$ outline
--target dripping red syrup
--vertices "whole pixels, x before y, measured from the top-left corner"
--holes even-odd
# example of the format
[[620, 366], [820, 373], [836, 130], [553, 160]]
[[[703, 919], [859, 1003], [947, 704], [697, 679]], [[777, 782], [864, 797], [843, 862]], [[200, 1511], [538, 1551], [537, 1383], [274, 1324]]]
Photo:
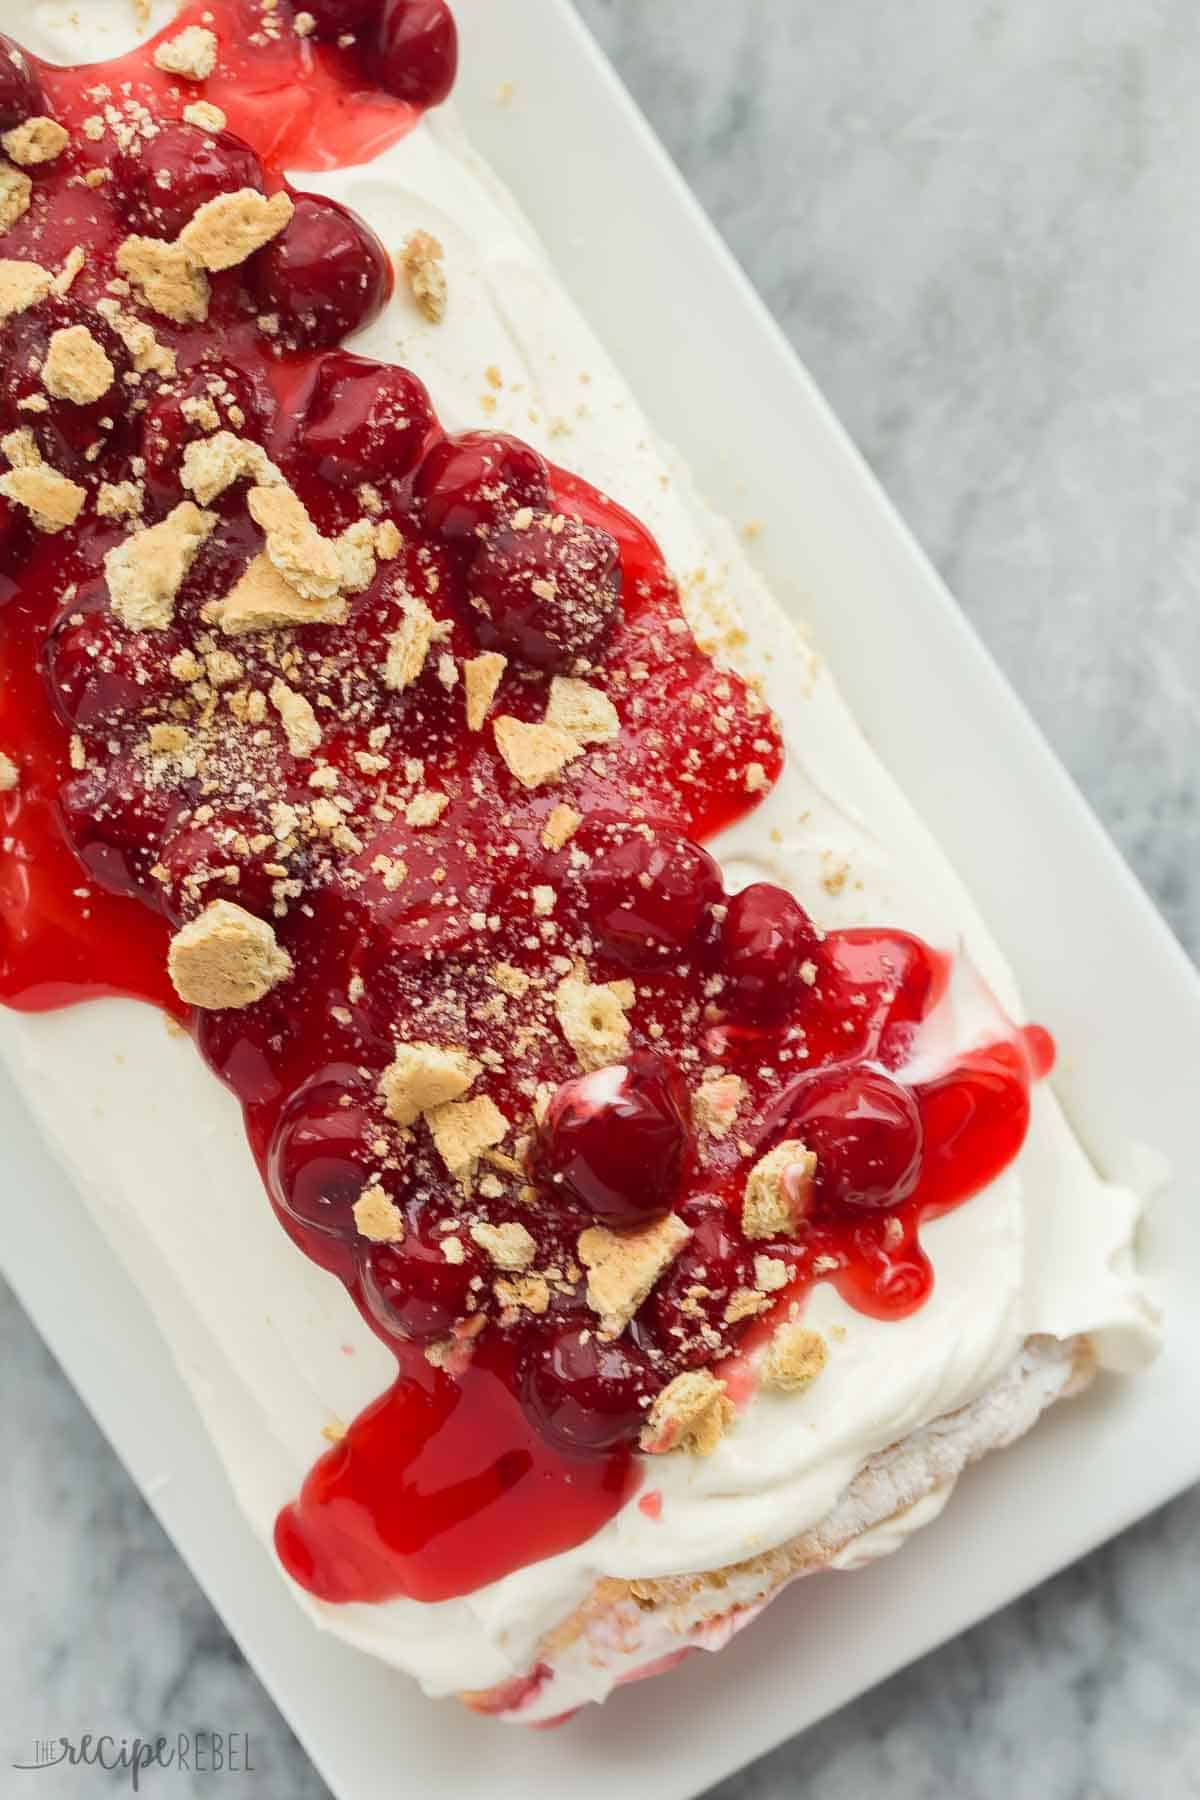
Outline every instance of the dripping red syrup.
[[[155, 68], [149, 47], [83, 70], [24, 63], [0, 42], [0, 112], [49, 111], [71, 130], [69, 148], [35, 173], [34, 206], [5, 236], [4, 256], [59, 269], [76, 244], [88, 254], [71, 287], [0, 326], [3, 432], [30, 429], [45, 461], [88, 489], [78, 523], [51, 536], [0, 500], [0, 745], [17, 755], [19, 784], [0, 794], [0, 1000], [30, 1012], [121, 994], [175, 1013], [243, 1105], [249, 1139], [283, 1229], [339, 1280], [398, 1359], [397, 1380], [317, 1463], [276, 1528], [279, 1557], [295, 1581], [329, 1602], [447, 1599], [588, 1539], [638, 1488], [637, 1428], [656, 1392], [684, 1368], [735, 1360], [813, 1280], [831, 1279], [850, 1303], [879, 1318], [902, 1318], [924, 1302], [934, 1277], [919, 1242], [922, 1222], [966, 1201], [1014, 1157], [1027, 1129], [1029, 1083], [1049, 1070], [1053, 1045], [1039, 1028], [1003, 1032], [931, 1082], [904, 1083], [913, 1037], [945, 994], [949, 960], [912, 936], [882, 929], [821, 934], [788, 895], [763, 887], [730, 901], [702, 841], [743, 815], [780, 773], [780, 734], [753, 691], [698, 651], [656, 544], [631, 514], [525, 445], [484, 431], [447, 438], [417, 378], [337, 347], [386, 299], [391, 265], [368, 226], [300, 189], [291, 234], [212, 281], [208, 320], [181, 326], [133, 306], [177, 359], [176, 377], [131, 371], [124, 345], [97, 313], [129, 231], [173, 237], [180, 213], [233, 186], [280, 187], [284, 173], [364, 162], [404, 135], [453, 78], [454, 26], [440, 0], [357, 6], [353, 43], [336, 27], [349, 0], [312, 0], [317, 32], [298, 37], [285, 3], [273, 35], [252, 0], [205, 0], [171, 25], [211, 24], [221, 56], [208, 82], [185, 84]], [[143, 748], [148, 720], [172, 718], [205, 600], [227, 592], [261, 544], [238, 486], [213, 503], [220, 522], [186, 578], [166, 631], [130, 633], [112, 616], [103, 559], [130, 527], [96, 509], [100, 483], [142, 482], [145, 525], [184, 499], [179, 466], [208, 396], [223, 427], [263, 444], [327, 535], [363, 517], [362, 483], [402, 540], [328, 640], [309, 689], [324, 727], [320, 756], [354, 832], [335, 863], [304, 841], [292, 855], [299, 895], [263, 866], [280, 827], [267, 802], [311, 805], [313, 761], [294, 757], [271, 716], [259, 732], [252, 780], [207, 784], [185, 771], [165, 780]], [[489, 1163], [470, 1200], [473, 1223], [523, 1222], [536, 1240], [534, 1289], [502, 1291], [425, 1132], [401, 1133], [383, 1116], [376, 1084], [399, 1039], [462, 1042], [486, 1063], [486, 1091], [509, 1120], [530, 1120], [530, 1095], [578, 1076], [576, 1059], [555, 1031], [526, 1032], [491, 974], [537, 995], [550, 959], [581, 956], [593, 981], [636, 981], [627, 1070], [618, 1091], [586, 1086], [573, 1100], [571, 1144], [553, 1142], [555, 1112], [532, 1158], [538, 1205], [524, 1204], [512, 1159]], [[588, 663], [619, 710], [620, 738], [572, 761], [550, 788], [515, 782], [487, 731], [465, 728], [461, 664], [486, 650], [508, 657], [491, 712], [540, 721], [552, 677]], [[220, 897], [271, 919], [294, 964], [292, 980], [245, 1010], [201, 1013], [183, 1007], [165, 974], [170, 933]], [[693, 1234], [619, 1343], [599, 1345], [574, 1260], [588, 1223], [655, 1218], [671, 1209]], [[802, 1232], [777, 1243], [745, 1238], [739, 1216], [747, 1168], [799, 1121], [822, 1142], [822, 1168]], [[91, 409], [41, 403], [40, 366], [52, 331], [83, 322], [103, 340], [122, 386]], [[402, 693], [361, 680], [382, 658], [404, 592], [423, 593], [440, 625], [438, 651]], [[690, 1127], [678, 1092], [715, 1066], [742, 1081], [735, 1126], [720, 1137]], [[754, 1321], [724, 1318], [763, 1253], [786, 1263], [789, 1284]], [[353, 1205], [368, 1184], [383, 1188], [407, 1227], [401, 1243], [369, 1243], [356, 1230]], [[260, 637], [232, 639], [248, 690], [262, 691], [277, 672]], [[410, 818], [404, 783], [446, 799], [431, 826]], [[197, 98], [225, 111], [224, 134], [181, 121]], [[548, 822], [566, 804], [582, 819], [568, 842]], [[575, 604], [556, 615], [538, 570]]]

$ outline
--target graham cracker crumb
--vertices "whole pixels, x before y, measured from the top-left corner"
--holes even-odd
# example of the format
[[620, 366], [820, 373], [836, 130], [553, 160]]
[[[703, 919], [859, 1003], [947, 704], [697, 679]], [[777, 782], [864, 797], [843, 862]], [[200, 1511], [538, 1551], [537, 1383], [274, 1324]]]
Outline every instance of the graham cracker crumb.
[[311, 704], [305, 696], [295, 691], [277, 677], [272, 684], [269, 697], [280, 717], [291, 754], [300, 759], [310, 756], [322, 742], [322, 733]]
[[54, 292], [61, 296], [69, 292], [77, 276], [86, 264], [88, 254], [82, 245], [75, 245], [68, 252], [58, 273], [54, 276], [52, 284]]
[[358, 1235], [376, 1243], [394, 1243], [402, 1241], [405, 1235], [405, 1225], [402, 1213], [380, 1185], [376, 1183], [365, 1188], [354, 1204], [352, 1210]]
[[808, 1387], [825, 1368], [828, 1358], [827, 1346], [820, 1333], [797, 1324], [783, 1324], [775, 1332], [762, 1363], [762, 1374], [766, 1383], [787, 1392], [798, 1392]]
[[216, 516], [199, 510], [190, 500], [178, 504], [159, 524], [133, 533], [107, 553], [103, 562], [113, 612], [132, 630], [166, 630], [172, 623], [175, 600], [198, 551], [217, 523]]
[[32, 182], [28, 176], [9, 164], [0, 164], [0, 235], [4, 234], [24, 216], [30, 205], [32, 193]]
[[188, 80], [202, 81], [211, 76], [216, 66], [218, 49], [218, 39], [213, 31], [202, 26], [190, 25], [182, 30], [173, 38], [160, 43], [154, 50], [153, 61], [160, 70]]
[[189, 251], [180, 245], [134, 234], [124, 240], [117, 250], [117, 268], [139, 291], [146, 304], [153, 310], [178, 323], [201, 322], [207, 320], [210, 291], [207, 275]]
[[125, 481], [117, 484], [101, 483], [97, 493], [96, 512], [98, 517], [114, 519], [136, 519], [140, 517], [144, 501], [143, 485], [139, 482]]
[[684, 1222], [673, 1213], [654, 1223], [622, 1234], [598, 1225], [582, 1232], [578, 1240], [578, 1256], [588, 1272], [587, 1299], [589, 1306], [600, 1315], [601, 1334], [612, 1339], [623, 1331], [691, 1234]]
[[577, 972], [559, 982], [555, 992], [555, 1010], [559, 1025], [583, 1068], [590, 1071], [620, 1060], [627, 1050], [629, 1041], [629, 1025], [624, 1012], [633, 1002], [633, 983], [626, 980], [605, 984], [594, 984]]
[[742, 1225], [746, 1237], [761, 1239], [793, 1235], [806, 1216], [817, 1159], [800, 1140], [784, 1140], [755, 1164], [748, 1178], [743, 1202]]
[[641, 1449], [652, 1454], [681, 1450], [705, 1457], [713, 1452], [734, 1418], [734, 1407], [727, 1395], [725, 1384], [705, 1369], [681, 1373], [656, 1397], [640, 1437]]
[[519, 1272], [526, 1269], [534, 1259], [537, 1249], [535, 1240], [525, 1227], [516, 1221], [497, 1226], [487, 1223], [472, 1224], [470, 1234], [473, 1241], [487, 1253], [496, 1266], [507, 1271]]
[[611, 742], [619, 736], [620, 721], [615, 707], [605, 694], [582, 680], [564, 676], [555, 676], [552, 680], [545, 722], [570, 736], [582, 745]]
[[340, 595], [330, 601], [305, 599], [285, 580], [264, 552], [254, 557], [232, 589], [219, 600], [210, 604], [205, 613], [227, 635], [235, 636], [301, 625], [342, 623], [346, 616], [346, 601]]
[[328, 600], [337, 595], [342, 583], [342, 565], [336, 546], [318, 532], [302, 502], [287, 485], [252, 486], [246, 498], [250, 514], [266, 535], [266, 553], [279, 574], [305, 600]]
[[526, 1310], [536, 1315], [544, 1315], [548, 1309], [550, 1301], [550, 1290], [545, 1278], [537, 1274], [524, 1274], [511, 1278], [500, 1278], [493, 1283], [494, 1292], [503, 1305]]
[[426, 790], [416, 795], [405, 807], [405, 819], [407, 824], [414, 828], [424, 828], [432, 826], [439, 818], [449, 804], [449, 797], [444, 794]]
[[755, 1284], [760, 1293], [769, 1294], [778, 1292], [789, 1283], [789, 1266], [783, 1259], [756, 1253], [754, 1260]]
[[438, 323], [444, 318], [448, 301], [448, 289], [444, 265], [444, 251], [439, 241], [429, 233], [418, 229], [407, 239], [400, 256], [400, 263], [414, 298], [422, 314], [433, 323]]
[[32, 262], [6, 259], [0, 259], [0, 321], [13, 317], [45, 298], [52, 289], [53, 279], [49, 271]]
[[69, 134], [57, 121], [45, 116], [36, 116], [27, 119], [0, 136], [0, 142], [13, 163], [26, 167], [39, 166], [55, 160], [69, 143]]
[[7, 434], [0, 442], [0, 446], [12, 466], [9, 471], [0, 476], [0, 494], [26, 509], [35, 528], [49, 534], [55, 534], [75, 523], [86, 501], [86, 489], [46, 465], [28, 427]]
[[252, 440], [241, 438], [228, 431], [221, 431], [210, 437], [194, 440], [185, 448], [180, 479], [184, 488], [193, 493], [202, 505], [207, 505], [237, 480], [250, 476], [260, 487], [282, 483], [283, 477], [261, 446]]
[[548, 723], [527, 723], [509, 715], [502, 715], [493, 722], [493, 734], [501, 756], [509, 770], [524, 787], [533, 789], [557, 777], [569, 761], [583, 752], [577, 739]]
[[7, 754], [0, 752], [0, 793], [10, 792], [16, 789], [19, 783], [19, 772], [17, 767]]
[[176, 932], [170, 943], [167, 968], [177, 993], [188, 1004], [207, 1010], [245, 1007], [259, 1000], [292, 974], [291, 957], [278, 945], [272, 926], [231, 901], [211, 901], [202, 913]]
[[147, 324], [122, 310], [116, 300], [103, 297], [96, 305], [97, 312], [108, 321], [121, 338], [133, 361], [134, 370], [139, 373], [153, 372], [170, 379], [176, 372], [176, 359], [174, 351], [159, 343], [152, 328]]
[[426, 1112], [425, 1116], [436, 1148], [450, 1174], [456, 1178], [466, 1196], [470, 1194], [478, 1161], [482, 1152], [502, 1142], [509, 1132], [509, 1123], [489, 1096], [481, 1096], [469, 1101], [452, 1101]]
[[717, 1140], [723, 1140], [732, 1128], [745, 1091], [745, 1083], [735, 1073], [706, 1078], [693, 1096], [693, 1116], [699, 1127]]
[[582, 815], [569, 805], [562, 803], [555, 806], [547, 817], [541, 839], [543, 847], [552, 851], [560, 850], [572, 838], [582, 821]]
[[227, 122], [226, 114], [218, 105], [206, 100], [198, 100], [190, 103], [184, 107], [182, 116], [184, 121], [206, 131], [215, 133], [225, 129]]
[[294, 205], [287, 192], [280, 190], [268, 198], [256, 189], [249, 187], [221, 194], [199, 206], [186, 226], [180, 231], [177, 242], [206, 270], [217, 272], [239, 265], [284, 230], [293, 217]]
[[463, 671], [467, 725], [472, 732], [482, 729], [507, 665], [507, 658], [499, 653], [485, 652], [463, 662]]
[[423, 669], [431, 644], [445, 634], [444, 630], [425, 603], [417, 597], [406, 596], [403, 603], [404, 617], [399, 629], [387, 637], [388, 650], [383, 674], [384, 686], [393, 691], [404, 691], [418, 679]]
[[397, 1045], [394, 1060], [380, 1077], [378, 1086], [388, 1117], [401, 1126], [412, 1125], [420, 1114], [457, 1099], [467, 1092], [483, 1066], [457, 1046], [441, 1046], [431, 1043], [418, 1041]]
[[84, 324], [57, 329], [51, 335], [42, 372], [42, 382], [50, 395], [82, 406], [98, 401], [109, 389], [115, 378], [115, 368], [103, 348]]

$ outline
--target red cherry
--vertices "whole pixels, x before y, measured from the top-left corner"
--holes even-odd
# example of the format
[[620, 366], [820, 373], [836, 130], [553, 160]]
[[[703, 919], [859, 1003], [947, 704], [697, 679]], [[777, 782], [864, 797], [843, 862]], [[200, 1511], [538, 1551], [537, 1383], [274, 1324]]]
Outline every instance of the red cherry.
[[765, 1123], [767, 1139], [796, 1137], [818, 1157], [814, 1188], [817, 1203], [826, 1206], [847, 1205], [870, 1209], [896, 1207], [914, 1191], [920, 1174], [924, 1128], [912, 1094], [881, 1069], [862, 1064], [837, 1066], [795, 1079], [784, 1091]]
[[[359, 1263], [364, 1301], [373, 1318], [389, 1333], [423, 1343], [447, 1334], [455, 1324], [467, 1317], [473, 1282], [482, 1272], [479, 1254], [465, 1232], [445, 1234], [431, 1230], [428, 1224], [409, 1219], [406, 1237], [401, 1243], [371, 1245], [360, 1252]], [[446, 1254], [447, 1236], [456, 1236], [461, 1261], [451, 1261]]]
[[785, 890], [768, 883], [756, 883], [742, 890], [730, 900], [721, 935], [721, 964], [727, 982], [722, 996], [735, 1012], [760, 1021], [780, 1019], [794, 1008], [806, 985], [802, 970], [819, 954], [820, 940], [809, 916]]
[[572, 846], [589, 859], [581, 880], [586, 920], [607, 954], [629, 968], [673, 967], [694, 949], [724, 894], [719, 867], [704, 849], [670, 829], [592, 820], [577, 833]]
[[642, 1051], [621, 1062], [566, 1081], [554, 1093], [537, 1137], [534, 1166], [539, 1177], [553, 1193], [610, 1225], [632, 1225], [665, 1215], [678, 1199], [689, 1142], [687, 1090], [675, 1070], [652, 1052]]
[[[82, 474], [92, 465], [88, 453], [95, 444], [126, 435], [125, 406], [121, 391], [131, 366], [127, 349], [107, 321], [71, 297], [52, 296], [8, 319], [0, 330], [0, 364], [4, 372], [3, 390], [0, 394], [0, 416], [11, 429], [30, 428], [44, 458], [62, 473]], [[82, 404], [66, 399], [48, 397], [41, 377], [52, 335], [59, 329], [84, 326], [106, 354], [114, 370], [114, 381], [98, 400]], [[40, 410], [21, 408], [20, 401], [36, 397]]]
[[711, 1362], [717, 1349], [734, 1341], [724, 1318], [731, 1297], [740, 1289], [754, 1287], [753, 1250], [733, 1229], [724, 1207], [717, 1204], [697, 1218], [687, 1214], [694, 1233], [656, 1285], [637, 1317], [634, 1328], [639, 1337], [676, 1369], [699, 1366]]
[[229, 131], [209, 131], [181, 121], [164, 123], [153, 138], [140, 138], [113, 161], [115, 185], [129, 225], [141, 234], [174, 239], [201, 205], [222, 194], [248, 188], [263, 191], [263, 172], [259, 158], [251, 146]]
[[599, 1452], [635, 1438], [645, 1420], [648, 1407], [659, 1386], [645, 1353], [629, 1340], [602, 1341], [593, 1329], [567, 1328], [551, 1338], [535, 1339], [527, 1352], [521, 1374], [520, 1396], [523, 1408], [543, 1438], [567, 1452]]
[[618, 619], [621, 578], [619, 545], [607, 532], [570, 518], [552, 530], [550, 516], [542, 514], [526, 530], [497, 529], [477, 551], [468, 576], [468, 596], [475, 612], [476, 637], [482, 648], [499, 650], [529, 667], [562, 672], [596, 655], [611, 635]]
[[166, 787], [149, 785], [145, 765], [134, 756], [121, 756], [104, 766], [89, 769], [63, 788], [59, 800], [67, 833], [91, 880], [110, 893], [150, 899], [156, 906], [161, 888], [149, 871], [157, 861], [157, 849], [180, 802], [179, 795]]
[[420, 380], [408, 370], [337, 350], [323, 358], [307, 403], [302, 440], [321, 480], [335, 485], [401, 479], [415, 466], [435, 421], [429, 395]]
[[280, 1117], [270, 1147], [268, 1162], [269, 1181], [277, 1202], [298, 1225], [349, 1241], [357, 1235], [353, 1207], [377, 1167], [378, 1159], [369, 1146], [378, 1133], [359, 1075], [349, 1066], [332, 1065], [311, 1079], [291, 1096]]
[[176, 639], [161, 632], [129, 632], [108, 612], [106, 592], [93, 588], [82, 602], [74, 603], [52, 632], [44, 653], [52, 694], [60, 713], [69, 724], [87, 732], [142, 714], [149, 696], [170, 684], [169, 661], [179, 648]]
[[0, 130], [8, 130], [31, 116], [45, 114], [46, 105], [41, 85], [30, 59], [17, 43], [5, 34], [0, 34]]
[[379, 5], [379, 0], [307, 0], [307, 10], [315, 20], [318, 32], [324, 37], [334, 37], [355, 32], [375, 14]]
[[195, 365], [184, 378], [163, 387], [148, 403], [140, 422], [140, 453], [145, 464], [144, 478], [150, 495], [162, 506], [171, 506], [184, 497], [179, 476], [183, 454], [188, 443], [211, 433], [214, 413], [220, 427], [262, 443], [268, 435], [273, 404], [247, 373], [222, 362]]
[[549, 473], [545, 461], [533, 448], [507, 435], [476, 432], [441, 439], [427, 454], [417, 478], [416, 490], [426, 528], [450, 540], [480, 537], [520, 509], [544, 510], [549, 500]]
[[416, 106], [429, 109], [445, 100], [453, 87], [457, 69], [458, 53], [457, 30], [446, 0], [385, 0], [374, 53], [370, 60], [370, 68], [383, 88]]
[[275, 899], [275, 879], [264, 867], [265, 859], [249, 850], [249, 841], [264, 830], [265, 820], [240, 810], [223, 812], [219, 821], [203, 825], [184, 823], [166, 835], [158, 860], [166, 873], [161, 885], [164, 910], [178, 924], [199, 914], [209, 902], [220, 899], [233, 900], [256, 915], [270, 917]]
[[295, 212], [287, 228], [245, 264], [247, 285], [262, 312], [278, 316], [281, 340], [292, 348], [318, 348], [331, 345], [365, 326], [380, 313], [392, 290], [392, 271], [387, 252], [375, 233], [352, 210], [324, 196], [301, 194], [296, 197]]

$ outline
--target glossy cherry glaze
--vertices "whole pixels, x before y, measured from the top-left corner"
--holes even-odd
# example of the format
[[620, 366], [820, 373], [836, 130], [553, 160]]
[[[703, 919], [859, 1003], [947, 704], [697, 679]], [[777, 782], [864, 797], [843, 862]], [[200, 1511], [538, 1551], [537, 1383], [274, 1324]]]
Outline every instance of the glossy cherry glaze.
[[[236, 1094], [283, 1229], [346, 1287], [398, 1362], [398, 1380], [319, 1462], [278, 1525], [279, 1555], [297, 1580], [328, 1600], [442, 1599], [587, 1539], [637, 1485], [636, 1432], [650, 1400], [675, 1372], [736, 1354], [751, 1327], [727, 1307], [766, 1251], [792, 1271], [782, 1303], [822, 1276], [860, 1308], [888, 1319], [919, 1306], [932, 1279], [918, 1240], [921, 1220], [969, 1197], [1015, 1154], [1026, 1128], [1030, 1071], [1045, 1072], [1047, 1042], [1011, 1033], [915, 1088], [902, 1078], [915, 1035], [946, 989], [946, 959], [904, 933], [858, 930], [821, 938], [793, 902], [729, 903], [716, 864], [696, 842], [741, 816], [782, 764], [778, 728], [753, 691], [699, 653], [656, 544], [630, 514], [517, 441], [485, 432], [446, 438], [416, 377], [321, 345], [350, 318], [336, 265], [323, 289], [314, 258], [289, 286], [279, 251], [214, 277], [207, 325], [153, 324], [179, 362], [174, 382], [143, 375], [133, 407], [80, 421], [57, 402], [27, 416], [47, 457], [91, 484], [145, 481], [147, 524], [180, 500], [179, 457], [212, 422], [262, 443], [327, 534], [363, 518], [362, 480], [401, 539], [306, 674], [348, 832], [336, 861], [314, 841], [263, 855], [282, 828], [269, 803], [308, 807], [312, 773], [269, 722], [225, 787], [162, 771], [145, 749], [146, 717], [170, 717], [182, 680], [221, 699], [230, 680], [264, 692], [278, 670], [269, 640], [237, 639], [238, 674], [207, 660], [183, 677], [206, 599], [226, 592], [262, 544], [238, 484], [213, 503], [219, 522], [180, 591], [169, 630], [129, 634], [109, 611], [102, 560], [129, 527], [88, 504], [77, 526], [51, 538], [0, 507], [0, 745], [19, 750], [20, 785], [0, 795], [0, 999], [30, 1011], [120, 992], [184, 1013], [165, 975], [169, 930], [223, 896], [274, 920], [294, 977], [252, 1008], [187, 1018], [205, 1058]], [[222, 106], [272, 190], [289, 169], [364, 159], [409, 127], [417, 111], [369, 86], [370, 12], [349, 44], [258, 31], [260, 8], [214, 2], [172, 25], [212, 16], [223, 53], [203, 95]], [[25, 71], [73, 133], [65, 155], [38, 174], [36, 210], [7, 233], [4, 253], [59, 267], [75, 243], [89, 250], [68, 305], [104, 299], [132, 206], [148, 223], [136, 180], [79, 179], [115, 162], [120, 147], [80, 131], [102, 83], [155, 118], [177, 121], [185, 99], [143, 51], [103, 69]], [[376, 1086], [400, 1039], [464, 1043], [514, 1132], [476, 1175], [468, 1211], [424, 1127], [402, 1132], [385, 1117]], [[529, 791], [508, 770], [489, 731], [467, 730], [459, 671], [465, 659], [500, 645], [510, 660], [491, 710], [531, 723], [544, 717], [550, 675], [600, 665], [621, 734], [573, 759], [553, 785]], [[619, 1345], [600, 1344], [576, 1260], [582, 1225], [658, 1216], [669, 1204], [693, 1234]], [[593, 982], [636, 983], [621, 1083], [604, 1098], [630, 1143], [597, 1143], [575, 1056], [553, 1023], [555, 985], [579, 960]], [[821, 1138], [832, 1176], [803, 1234], [778, 1244], [744, 1239], [739, 1209], [748, 1164], [798, 1124]], [[403, 693], [370, 678], [412, 592], [424, 594], [440, 626], [436, 653]], [[519, 1218], [535, 1240], [534, 1275], [500, 1278], [463, 1219], [495, 1227]], [[721, 1070], [743, 1082], [733, 1128], [718, 1136], [689, 1119], [684, 1097]], [[579, 1133], [559, 1162], [552, 1123], [530, 1175], [515, 1155], [538, 1093]], [[389, 1242], [362, 1237], [352, 1207], [367, 1185], [381, 1189], [405, 1230]], [[0, 333], [6, 363], [58, 317], [54, 300]], [[0, 56], [0, 105], [30, 105], [20, 63]], [[568, 804], [583, 820], [569, 842], [546, 830], [551, 811]], [[434, 824], [420, 824], [410, 802], [431, 791], [447, 802]]]

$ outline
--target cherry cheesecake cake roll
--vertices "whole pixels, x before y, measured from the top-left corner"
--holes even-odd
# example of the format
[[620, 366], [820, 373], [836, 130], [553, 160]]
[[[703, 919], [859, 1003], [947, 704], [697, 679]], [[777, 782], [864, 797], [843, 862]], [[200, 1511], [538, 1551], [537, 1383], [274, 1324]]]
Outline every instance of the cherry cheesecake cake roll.
[[444, 0], [228, 0], [151, 9], [149, 38], [123, 0], [35, 12], [0, 4], [0, 999], [0, 1054], [158, 1320], [245, 1511], [314, 1624], [496, 1717], [542, 1723], [728, 1637], [797, 1575], [881, 1556], [938, 1513], [966, 1464], [1017, 1437], [1096, 1369], [1132, 1370], [1154, 1353], [1157, 1326], [1133, 1259], [1141, 1197], [1097, 1175], [1046, 1085], [1055, 1054], [961, 883], [851, 718], [827, 668], [655, 433], [560, 284], [515, 202], [466, 143], [451, 104], [458, 34]]

